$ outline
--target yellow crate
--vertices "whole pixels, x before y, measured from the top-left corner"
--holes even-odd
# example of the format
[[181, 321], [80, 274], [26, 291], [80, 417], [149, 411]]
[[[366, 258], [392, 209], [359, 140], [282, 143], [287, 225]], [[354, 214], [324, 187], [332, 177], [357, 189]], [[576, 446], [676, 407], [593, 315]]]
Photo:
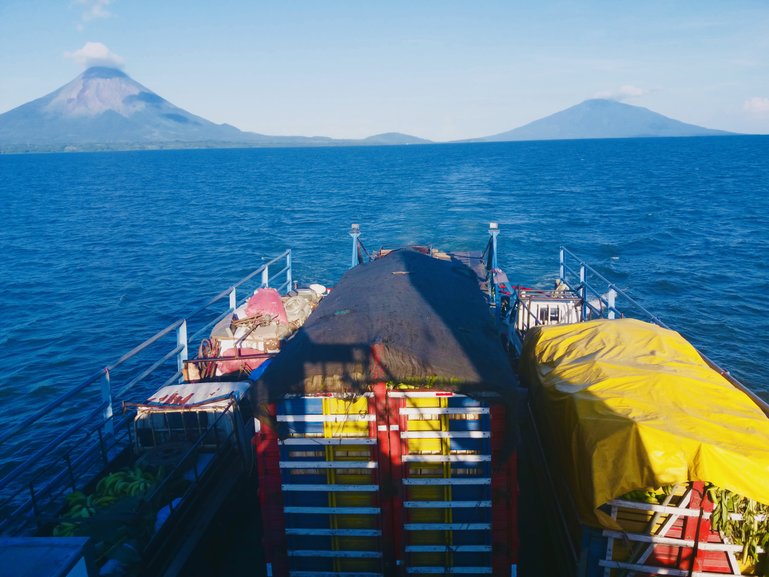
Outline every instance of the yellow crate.
[[[368, 414], [368, 397], [360, 396], [354, 399], [342, 399], [334, 397], [323, 398], [323, 415], [363, 415]], [[328, 438], [335, 437], [369, 437], [369, 423], [365, 421], [349, 420], [343, 420], [341, 421], [328, 421], [324, 423], [324, 437]]]
[[[406, 408], [425, 409], [423, 414], [409, 414], [407, 428], [408, 432], [449, 432], [449, 415], [431, 415], [427, 409], [448, 407], [448, 399], [444, 397], [406, 397]], [[450, 455], [450, 439], [438, 438], [408, 438], [406, 442], [407, 453], [411, 455]], [[407, 485], [404, 498], [408, 501], [436, 501], [443, 502], [451, 500], [451, 487], [447, 485]], [[450, 523], [452, 519], [452, 509], [445, 507], [431, 507], [429, 508], [408, 508], [407, 513], [408, 523]], [[414, 479], [423, 478], [449, 478], [451, 472], [449, 463], [412, 462], [408, 464], [409, 477]], [[408, 543], [412, 545], [452, 545], [452, 531], [446, 530], [407, 531]], [[409, 566], [451, 566], [451, 559], [447, 553], [438, 552], [409, 554]]]
[[[351, 469], [326, 469], [326, 482], [331, 485], [377, 485], [376, 469], [349, 468]], [[324, 460], [331, 462], [366, 462], [372, 459], [371, 446], [366, 444], [325, 445]], [[323, 438], [352, 438], [357, 437], [368, 439], [370, 435], [370, 422], [355, 420], [325, 421], [323, 429]], [[333, 507], [378, 507], [378, 493], [373, 491], [328, 491], [328, 506]], [[355, 399], [342, 399], [334, 397], [323, 398], [323, 415], [367, 415], [369, 399], [363, 395]], [[379, 517], [374, 515], [341, 515], [331, 515], [331, 527], [335, 529], [379, 529]], [[334, 536], [332, 540], [332, 550], [347, 551], [359, 550], [364, 551], [377, 550], [379, 538], [356, 536]], [[350, 573], [381, 572], [380, 560], [376, 559], [336, 558], [334, 562], [334, 571]]]

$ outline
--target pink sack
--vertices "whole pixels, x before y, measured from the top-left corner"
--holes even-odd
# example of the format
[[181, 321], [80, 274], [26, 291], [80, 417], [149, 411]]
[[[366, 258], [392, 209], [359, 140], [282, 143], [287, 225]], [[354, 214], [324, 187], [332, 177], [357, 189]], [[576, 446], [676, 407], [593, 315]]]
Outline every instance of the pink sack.
[[253, 296], [248, 299], [246, 306], [246, 313], [248, 317], [253, 317], [259, 315], [266, 315], [274, 319], [279, 323], [288, 324], [288, 321], [285, 309], [279, 293], [275, 289], [269, 288], [263, 288], [256, 291]]
[[[243, 370], [249, 372], [255, 369], [270, 357], [264, 356], [265, 357], [228, 361], [218, 361], [217, 366], [217, 375], [220, 376], [236, 372]], [[253, 348], [244, 348], [239, 349], [231, 348], [226, 350], [221, 353], [221, 357], [233, 357], [247, 355], [263, 354], [263, 352]]]

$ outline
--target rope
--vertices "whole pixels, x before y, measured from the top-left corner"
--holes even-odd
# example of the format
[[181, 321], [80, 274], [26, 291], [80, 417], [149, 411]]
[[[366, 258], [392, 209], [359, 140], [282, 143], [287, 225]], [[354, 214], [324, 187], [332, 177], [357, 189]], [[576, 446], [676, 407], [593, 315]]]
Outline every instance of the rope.
[[[198, 358], [214, 358], [219, 356], [220, 350], [220, 344], [218, 339], [202, 339], [198, 354]], [[200, 375], [203, 379], [214, 377], [216, 370], [217, 362], [209, 362], [205, 363], [200, 363], [199, 366]]]
[[265, 314], [259, 314], [252, 317], [247, 317], [243, 319], [234, 319], [231, 324], [234, 328], [245, 327], [252, 329], [262, 326], [268, 326], [279, 317], [277, 315], [273, 316]]

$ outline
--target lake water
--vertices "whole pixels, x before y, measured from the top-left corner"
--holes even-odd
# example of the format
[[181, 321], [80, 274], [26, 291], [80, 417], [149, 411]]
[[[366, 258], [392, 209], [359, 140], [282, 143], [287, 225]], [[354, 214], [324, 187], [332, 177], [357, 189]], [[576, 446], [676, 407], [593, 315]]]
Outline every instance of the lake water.
[[203, 298], [214, 295], [287, 247], [294, 249], [294, 277], [300, 281], [333, 284], [349, 264], [349, 224], [360, 223], [367, 248], [418, 243], [449, 249], [483, 249], [489, 220], [500, 222], [500, 263], [514, 284], [550, 284], [556, 274], [559, 245], [573, 250], [756, 391], [769, 396], [769, 316], [765, 310], [769, 286], [769, 137], [725, 137], [346, 148], [216, 150], [0, 156], [0, 278], [3, 284], [0, 294], [0, 426], [10, 424], [90, 375], [183, 314]]

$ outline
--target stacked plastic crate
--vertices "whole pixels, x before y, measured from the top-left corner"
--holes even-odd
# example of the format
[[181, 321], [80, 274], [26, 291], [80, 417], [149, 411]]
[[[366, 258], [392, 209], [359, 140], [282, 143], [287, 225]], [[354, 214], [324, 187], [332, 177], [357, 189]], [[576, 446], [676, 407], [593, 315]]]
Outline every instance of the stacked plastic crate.
[[276, 428], [270, 428], [267, 419], [258, 436], [257, 445], [268, 570], [268, 574], [301, 577], [331, 575], [356, 576], [426, 574], [452, 573], [474, 575], [509, 575], [517, 559], [515, 456], [505, 439], [505, 408], [493, 399], [478, 399], [446, 391], [388, 391], [382, 382], [373, 392], [354, 398], [327, 396], [288, 397], [272, 406]]

